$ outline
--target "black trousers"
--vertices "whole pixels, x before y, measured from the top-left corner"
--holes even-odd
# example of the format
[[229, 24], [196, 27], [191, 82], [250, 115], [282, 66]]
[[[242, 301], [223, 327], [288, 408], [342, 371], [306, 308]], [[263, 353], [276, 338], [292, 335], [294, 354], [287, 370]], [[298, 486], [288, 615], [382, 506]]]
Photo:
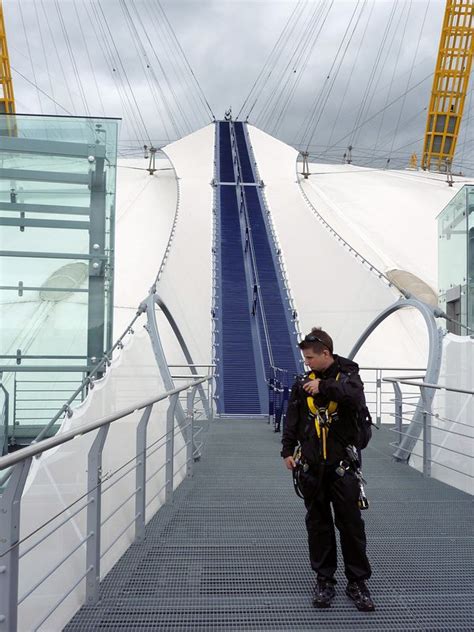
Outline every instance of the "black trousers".
[[[307, 511], [306, 522], [308, 537], [310, 560], [312, 568], [321, 578], [333, 578], [337, 565], [337, 550], [334, 523], [339, 532], [346, 578], [350, 581], [370, 578], [371, 568], [366, 553], [366, 539], [364, 523], [358, 506], [359, 486], [354, 474], [350, 470], [341, 478], [331, 470], [326, 470], [317, 475], [310, 471], [302, 475], [301, 484]], [[334, 511], [334, 521], [331, 509], [331, 504]]]

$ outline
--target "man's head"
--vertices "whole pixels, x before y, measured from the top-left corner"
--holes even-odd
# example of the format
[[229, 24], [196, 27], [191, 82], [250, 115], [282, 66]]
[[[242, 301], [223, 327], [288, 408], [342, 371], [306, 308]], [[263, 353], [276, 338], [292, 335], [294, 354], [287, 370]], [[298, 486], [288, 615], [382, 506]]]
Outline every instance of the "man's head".
[[311, 369], [318, 371], [323, 371], [333, 364], [334, 360], [333, 353], [333, 342], [330, 336], [320, 328], [313, 327], [310, 333], [299, 343], [299, 347], [302, 351], [305, 360], [305, 364]]

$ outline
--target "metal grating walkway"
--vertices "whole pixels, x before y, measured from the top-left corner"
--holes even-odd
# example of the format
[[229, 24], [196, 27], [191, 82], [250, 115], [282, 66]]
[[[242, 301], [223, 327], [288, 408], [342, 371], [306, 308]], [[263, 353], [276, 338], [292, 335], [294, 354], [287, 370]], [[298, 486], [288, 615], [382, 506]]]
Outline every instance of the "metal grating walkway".
[[83, 607], [65, 629], [69, 632], [105, 630], [201, 631], [244, 630], [290, 631], [315, 630], [471, 630], [473, 623], [474, 548], [472, 498], [435, 480], [425, 479], [406, 465], [395, 463], [390, 459], [392, 434], [386, 429], [377, 432], [363, 456], [371, 507], [365, 516], [373, 575], [369, 585], [378, 609], [373, 613], [359, 613], [344, 595], [345, 582], [342, 570], [338, 569], [338, 594], [330, 610], [316, 610], [310, 604], [314, 578], [308, 564], [303, 504], [292, 491], [291, 482], [279, 456], [279, 438], [264, 421], [223, 421], [213, 423], [201, 463], [196, 464], [194, 478], [184, 482], [176, 493], [173, 506], [164, 506], [148, 525], [146, 543], [133, 545], [101, 584], [102, 599], [98, 607]]

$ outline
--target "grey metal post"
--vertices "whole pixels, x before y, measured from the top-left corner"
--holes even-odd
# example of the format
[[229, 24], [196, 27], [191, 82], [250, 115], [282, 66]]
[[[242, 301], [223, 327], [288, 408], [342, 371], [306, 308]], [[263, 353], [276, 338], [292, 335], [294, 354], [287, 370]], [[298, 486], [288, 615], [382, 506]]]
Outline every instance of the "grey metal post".
[[403, 414], [403, 403], [402, 392], [399, 384], [393, 381], [393, 386], [395, 394], [395, 427], [397, 435], [397, 445], [399, 445], [401, 441], [402, 432]]
[[0, 632], [14, 632], [17, 628], [18, 593], [20, 521], [21, 497], [32, 459], [28, 458], [15, 466], [6, 488], [0, 498]]
[[170, 403], [167, 412], [167, 419], [166, 430], [167, 434], [166, 443], [166, 457], [165, 476], [166, 480], [165, 485], [165, 503], [172, 503], [173, 499], [174, 475], [174, 424], [176, 407], [179, 395], [177, 394], [170, 397]]
[[187, 393], [187, 419], [186, 442], [187, 447], [186, 450], [186, 476], [189, 478], [193, 476], [194, 452], [194, 443], [193, 439], [194, 435], [194, 402], [197, 386], [193, 386]]
[[104, 158], [95, 158], [95, 168], [92, 172], [90, 206], [89, 252], [91, 258], [89, 262], [89, 286], [88, 309], [88, 341], [87, 345], [88, 363], [92, 362], [91, 357], [97, 358], [94, 364], [103, 356], [105, 342], [104, 337], [105, 326], [104, 322], [105, 314], [105, 279], [106, 273], [105, 266], [106, 262], [100, 257], [105, 254], [106, 224], [106, 183], [105, 162]]
[[89, 605], [96, 604], [99, 600], [100, 567], [101, 557], [101, 496], [102, 474], [102, 452], [110, 425], [110, 423], [100, 429], [88, 453], [88, 481], [87, 534], [92, 536], [87, 540], [86, 549], [86, 568], [91, 569], [87, 572], [86, 579], [86, 603]]
[[137, 516], [135, 520], [135, 539], [138, 541], [143, 541], [145, 536], [146, 489], [146, 451], [147, 427], [153, 406], [151, 405], [146, 407], [138, 424], [136, 434], [136, 448], [137, 452], [136, 471], [135, 515]]
[[379, 428], [381, 424], [381, 419], [382, 397], [382, 373], [381, 369], [376, 369], [376, 424]]
[[431, 400], [427, 396], [426, 389], [420, 386], [423, 410], [422, 412], [423, 428], [423, 473], [424, 477], [431, 477]]
[[0, 456], [2, 456], [8, 452], [8, 438], [9, 416], [9, 394], [7, 390], [4, 385], [0, 382], [0, 389], [4, 392], [3, 421], [2, 425], [0, 421]]

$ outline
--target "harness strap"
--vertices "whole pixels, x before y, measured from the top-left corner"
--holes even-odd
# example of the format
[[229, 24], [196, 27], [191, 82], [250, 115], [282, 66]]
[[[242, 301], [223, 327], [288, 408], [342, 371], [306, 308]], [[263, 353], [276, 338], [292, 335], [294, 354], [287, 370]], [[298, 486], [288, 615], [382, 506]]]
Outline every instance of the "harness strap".
[[[334, 401], [330, 401], [326, 407], [317, 407], [312, 396], [307, 396], [307, 405], [314, 418], [315, 427], [318, 439], [320, 440], [322, 445], [323, 459], [326, 460], [327, 456], [326, 446], [329, 427], [332, 421], [332, 417], [337, 410], [338, 404]], [[315, 372], [311, 372], [308, 377], [313, 381], [316, 377]], [[327, 420], [323, 419], [321, 412], [323, 409], [327, 415]], [[336, 380], [337, 382], [340, 377], [340, 372], [337, 373]]]

